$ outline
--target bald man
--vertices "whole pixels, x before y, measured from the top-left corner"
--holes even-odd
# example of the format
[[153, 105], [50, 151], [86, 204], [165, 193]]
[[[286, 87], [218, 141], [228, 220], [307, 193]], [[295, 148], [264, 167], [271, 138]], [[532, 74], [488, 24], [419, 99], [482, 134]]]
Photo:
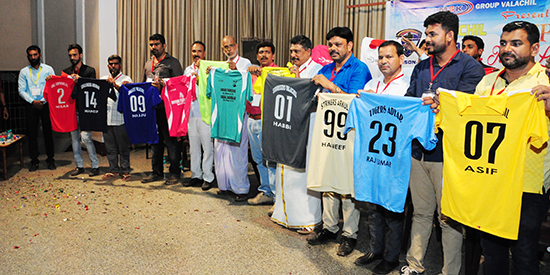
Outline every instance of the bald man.
[[[214, 153], [215, 172], [219, 186], [218, 194], [222, 195], [230, 191], [235, 194], [235, 201], [242, 202], [247, 200], [250, 184], [248, 177], [248, 136], [247, 125], [248, 115], [245, 114], [243, 121], [243, 130], [240, 143], [232, 143], [225, 141], [214, 139]], [[238, 55], [238, 45], [234, 37], [230, 36], [225, 36], [222, 41], [222, 49], [224, 53], [228, 58], [229, 68], [232, 70], [246, 71], [251, 65], [251, 61]]]

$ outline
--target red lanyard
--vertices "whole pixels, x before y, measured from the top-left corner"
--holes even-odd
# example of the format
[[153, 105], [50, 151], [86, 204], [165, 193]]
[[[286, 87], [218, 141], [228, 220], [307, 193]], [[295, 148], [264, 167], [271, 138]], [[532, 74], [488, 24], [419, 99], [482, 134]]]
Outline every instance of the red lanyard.
[[[151, 73], [153, 73], [154, 69], [156, 66], [155, 67], [155, 62], [154, 62], [156, 58], [157, 57], [153, 57], [151, 69]], [[163, 60], [165, 59], [166, 55], [166, 53], [159, 61], [158, 59], [157, 65]]]
[[334, 67], [331, 74], [331, 78], [330, 81], [332, 82], [336, 76], [342, 69], [341, 67], [340, 70], [335, 73], [337, 74], [334, 74], [336, 67]]
[[114, 82], [115, 81], [121, 77], [122, 75], [122, 73], [119, 73], [117, 77], [114, 78]]
[[[491, 93], [490, 95], [493, 95], [494, 90], [496, 83], [501, 76], [503, 73], [504, 75], [505, 70], [505, 69], [499, 73], [496, 78], [492, 86]], [[504, 88], [498, 92], [497, 93], [496, 95], [500, 95], [506, 88], [506, 87]]]
[[236, 56], [238, 57], [236, 61], [233, 63], [237, 64], [239, 62], [240, 58], [240, 56]]
[[74, 67], [72, 72], [74, 73], [72, 74], [77, 74], [78, 75], [81, 68], [77, 69], [79, 70], [75, 72], [77, 73], [75, 73]]
[[[389, 81], [385, 86], [381, 93], [382, 94], [391, 83], [395, 80], [400, 78], [404, 76], [404, 75], [402, 72], [401, 74], [394, 78]], [[378, 82], [376, 90], [377, 95], [378, 94], [378, 90], [380, 82]]]
[[460, 51], [461, 50], [457, 50], [447, 62], [448, 63], [445, 63], [439, 71], [434, 75], [433, 70], [433, 61], [434, 57], [432, 56], [430, 59], [430, 65], [431, 81], [428, 88], [430, 91], [433, 83], [433, 82], [439, 74], [451, 61]]
[[304, 68], [299, 71], [299, 73], [302, 73], [310, 64], [313, 60], [310, 60], [306, 66]]

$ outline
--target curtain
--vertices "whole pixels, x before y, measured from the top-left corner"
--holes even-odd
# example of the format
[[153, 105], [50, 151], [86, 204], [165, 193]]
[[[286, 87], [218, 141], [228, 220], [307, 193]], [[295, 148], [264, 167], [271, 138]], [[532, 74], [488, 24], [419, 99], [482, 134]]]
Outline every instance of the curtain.
[[[151, 56], [148, 45], [148, 37], [155, 33], [163, 34], [166, 38], [167, 52], [181, 61], [183, 69], [192, 63], [190, 51], [193, 41], [202, 40], [206, 46], [206, 60], [227, 60], [221, 49], [221, 40], [226, 35], [233, 35], [240, 45], [240, 54], [242, 54], [242, 39], [268, 39], [276, 46], [275, 65], [284, 66], [289, 60], [290, 39], [295, 35], [303, 34], [309, 37], [314, 45], [326, 44], [325, 35], [332, 28], [338, 26], [348, 26], [354, 33], [354, 53], [360, 53], [361, 39], [366, 36], [382, 39], [384, 35], [385, 6], [351, 7], [347, 6], [381, 2], [376, 0], [366, 0], [360, 1], [346, 0], [203, 0], [198, 1], [186, 0], [118, 0], [118, 51], [123, 59], [123, 71], [136, 82], [143, 80], [143, 66]], [[256, 59], [251, 59], [252, 63], [257, 63]]]

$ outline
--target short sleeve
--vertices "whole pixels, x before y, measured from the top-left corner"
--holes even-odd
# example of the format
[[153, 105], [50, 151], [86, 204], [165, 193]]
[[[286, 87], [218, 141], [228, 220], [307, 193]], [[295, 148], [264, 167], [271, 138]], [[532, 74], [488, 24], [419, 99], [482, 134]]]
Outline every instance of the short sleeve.
[[424, 148], [429, 151], [434, 149], [436, 147], [438, 139], [435, 133], [435, 125], [436, 115], [432, 111], [429, 105], [422, 105], [419, 99], [418, 106], [419, 104], [417, 111], [416, 122], [413, 126], [412, 131], [412, 139], [417, 139]]
[[530, 137], [530, 144], [537, 148], [541, 148], [548, 140], [548, 125], [549, 121], [545, 114], [544, 107], [544, 101], [538, 101], [531, 95], [531, 99], [533, 102], [533, 108], [534, 110], [531, 114], [531, 118], [527, 120], [529, 123], [528, 128], [528, 132]]
[[357, 104], [360, 99], [361, 98], [356, 98], [354, 99], [353, 99], [350, 105], [346, 119], [345, 127], [344, 132], [346, 134], [351, 130], [356, 128], [357, 124]]

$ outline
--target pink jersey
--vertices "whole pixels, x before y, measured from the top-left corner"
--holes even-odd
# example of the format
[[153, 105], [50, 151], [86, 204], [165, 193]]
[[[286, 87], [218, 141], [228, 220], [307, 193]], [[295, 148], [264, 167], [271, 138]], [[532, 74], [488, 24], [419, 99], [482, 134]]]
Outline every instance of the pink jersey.
[[187, 135], [188, 126], [188, 122], [191, 104], [196, 99], [195, 84], [196, 80], [195, 76], [189, 75], [180, 76], [171, 78], [166, 82], [166, 86], [162, 93], [162, 99], [165, 103], [165, 107], [169, 128], [169, 133], [171, 137], [179, 137]]
[[43, 95], [49, 106], [50, 116], [53, 131], [60, 132], [70, 132], [77, 129], [77, 121], [75, 105], [75, 101], [71, 96], [75, 84], [74, 83], [73, 79], [61, 76], [53, 76], [46, 83]]

